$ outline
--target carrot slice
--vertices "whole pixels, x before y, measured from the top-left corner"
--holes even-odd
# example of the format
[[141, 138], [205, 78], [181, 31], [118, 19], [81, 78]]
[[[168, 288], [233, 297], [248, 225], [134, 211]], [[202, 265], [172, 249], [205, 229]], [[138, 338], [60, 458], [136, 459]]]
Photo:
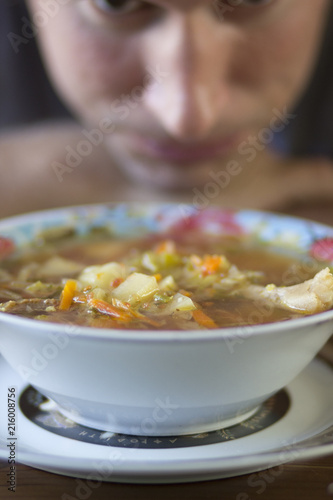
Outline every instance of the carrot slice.
[[99, 299], [89, 298], [87, 302], [92, 307], [99, 311], [101, 313], [119, 319], [119, 320], [128, 322], [132, 320], [131, 315], [126, 311], [122, 309], [115, 307], [109, 303], [103, 300]]
[[165, 240], [161, 242], [156, 246], [155, 251], [157, 254], [166, 253], [174, 253], [175, 251], [175, 243], [171, 240]]
[[114, 288], [117, 288], [124, 280], [123, 278], [117, 278], [112, 282], [111, 286]]
[[105, 314], [111, 317], [115, 318], [120, 321], [129, 322], [133, 321], [135, 319], [141, 320], [141, 321], [156, 327], [160, 326], [159, 322], [140, 313], [136, 311], [113, 306], [107, 302], [100, 299], [89, 298], [87, 302], [91, 306], [98, 310], [100, 313]]
[[71, 305], [76, 291], [77, 285], [76, 281], [74, 280], [67, 280], [61, 295], [59, 309], [62, 310], [67, 310], [69, 309]]
[[201, 310], [197, 309], [191, 312], [195, 321], [201, 326], [205, 328], [211, 329], [212, 328], [217, 328], [217, 326], [215, 322], [207, 315]]
[[82, 304], [87, 302], [87, 294], [81, 293], [79, 293], [73, 297], [73, 302], [76, 303]]
[[213, 274], [217, 272], [222, 262], [222, 260], [221, 256], [217, 255], [205, 255], [203, 259], [202, 266], [202, 272], [204, 276], [207, 275]]

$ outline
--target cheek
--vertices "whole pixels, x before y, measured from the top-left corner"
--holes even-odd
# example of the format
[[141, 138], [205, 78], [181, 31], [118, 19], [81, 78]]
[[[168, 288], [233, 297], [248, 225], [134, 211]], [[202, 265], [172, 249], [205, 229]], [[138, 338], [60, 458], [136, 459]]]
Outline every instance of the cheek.
[[323, 9], [289, 9], [289, 13], [267, 26], [259, 32], [248, 32], [247, 56], [243, 52], [243, 57], [238, 66], [238, 71], [242, 74], [243, 80], [251, 81], [262, 94], [262, 98], [275, 106], [292, 106], [299, 97], [310, 79], [320, 44], [324, 18]]
[[96, 112], [104, 102], [109, 101], [129, 92], [135, 86], [142, 82], [143, 72], [137, 47], [132, 40], [125, 40], [114, 37], [109, 33], [99, 33], [77, 20], [67, 18], [63, 20], [57, 19], [41, 35], [41, 40], [47, 66], [56, 88], [65, 101], [75, 112], [84, 117]]

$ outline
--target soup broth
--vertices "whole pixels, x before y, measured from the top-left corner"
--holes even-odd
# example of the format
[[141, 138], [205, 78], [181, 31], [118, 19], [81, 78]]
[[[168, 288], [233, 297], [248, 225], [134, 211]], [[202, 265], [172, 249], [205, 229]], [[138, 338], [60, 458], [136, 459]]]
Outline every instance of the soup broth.
[[305, 260], [280, 249], [272, 249], [246, 237], [216, 236], [193, 232], [165, 235], [148, 235], [140, 239], [118, 239], [102, 233], [84, 237], [68, 236], [61, 238], [44, 238], [43, 244], [20, 253], [14, 252], [3, 259], [0, 268], [0, 311], [38, 320], [102, 328], [168, 330], [186, 330], [240, 326], [288, 320], [309, 313], [297, 307], [283, 307], [275, 300], [270, 300], [269, 291], [291, 286], [312, 278], [323, 266], [312, 260]]

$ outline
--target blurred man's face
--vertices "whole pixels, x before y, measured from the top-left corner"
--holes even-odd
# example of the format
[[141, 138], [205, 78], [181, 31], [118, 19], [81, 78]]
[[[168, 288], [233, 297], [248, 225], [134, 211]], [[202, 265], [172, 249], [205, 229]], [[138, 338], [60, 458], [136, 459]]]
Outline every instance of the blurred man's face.
[[[301, 94], [308, 81], [317, 54], [329, 1], [324, 0], [54, 0], [55, 6], [47, 21], [39, 30], [42, 51], [54, 84], [67, 104], [88, 127], [99, 129], [114, 162], [131, 176], [148, 184], [171, 187], [196, 185], [205, 182], [211, 172], [219, 169], [243, 147], [250, 137], [257, 137], [262, 128], [276, 124], [276, 112], [289, 111]], [[38, 20], [43, 7], [43, 0], [28, 0], [33, 20]]]

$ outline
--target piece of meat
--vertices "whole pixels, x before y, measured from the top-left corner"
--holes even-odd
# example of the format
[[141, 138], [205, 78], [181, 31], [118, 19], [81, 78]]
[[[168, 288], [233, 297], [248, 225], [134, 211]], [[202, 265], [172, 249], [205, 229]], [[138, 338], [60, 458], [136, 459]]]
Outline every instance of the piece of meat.
[[12, 300], [0, 305], [0, 312], [4, 312], [17, 315], [21, 315], [29, 317], [37, 316], [46, 312], [47, 308], [52, 307], [58, 307], [59, 303], [59, 299], [48, 299], [33, 298], [29, 299], [24, 299], [16, 301]]
[[271, 303], [278, 307], [300, 313], [308, 314], [312, 314], [328, 310], [333, 307], [333, 276], [328, 267], [317, 273], [313, 278], [299, 284], [284, 287], [280, 287], [270, 284], [265, 287], [254, 285], [249, 285], [239, 290], [239, 294], [244, 297]]

